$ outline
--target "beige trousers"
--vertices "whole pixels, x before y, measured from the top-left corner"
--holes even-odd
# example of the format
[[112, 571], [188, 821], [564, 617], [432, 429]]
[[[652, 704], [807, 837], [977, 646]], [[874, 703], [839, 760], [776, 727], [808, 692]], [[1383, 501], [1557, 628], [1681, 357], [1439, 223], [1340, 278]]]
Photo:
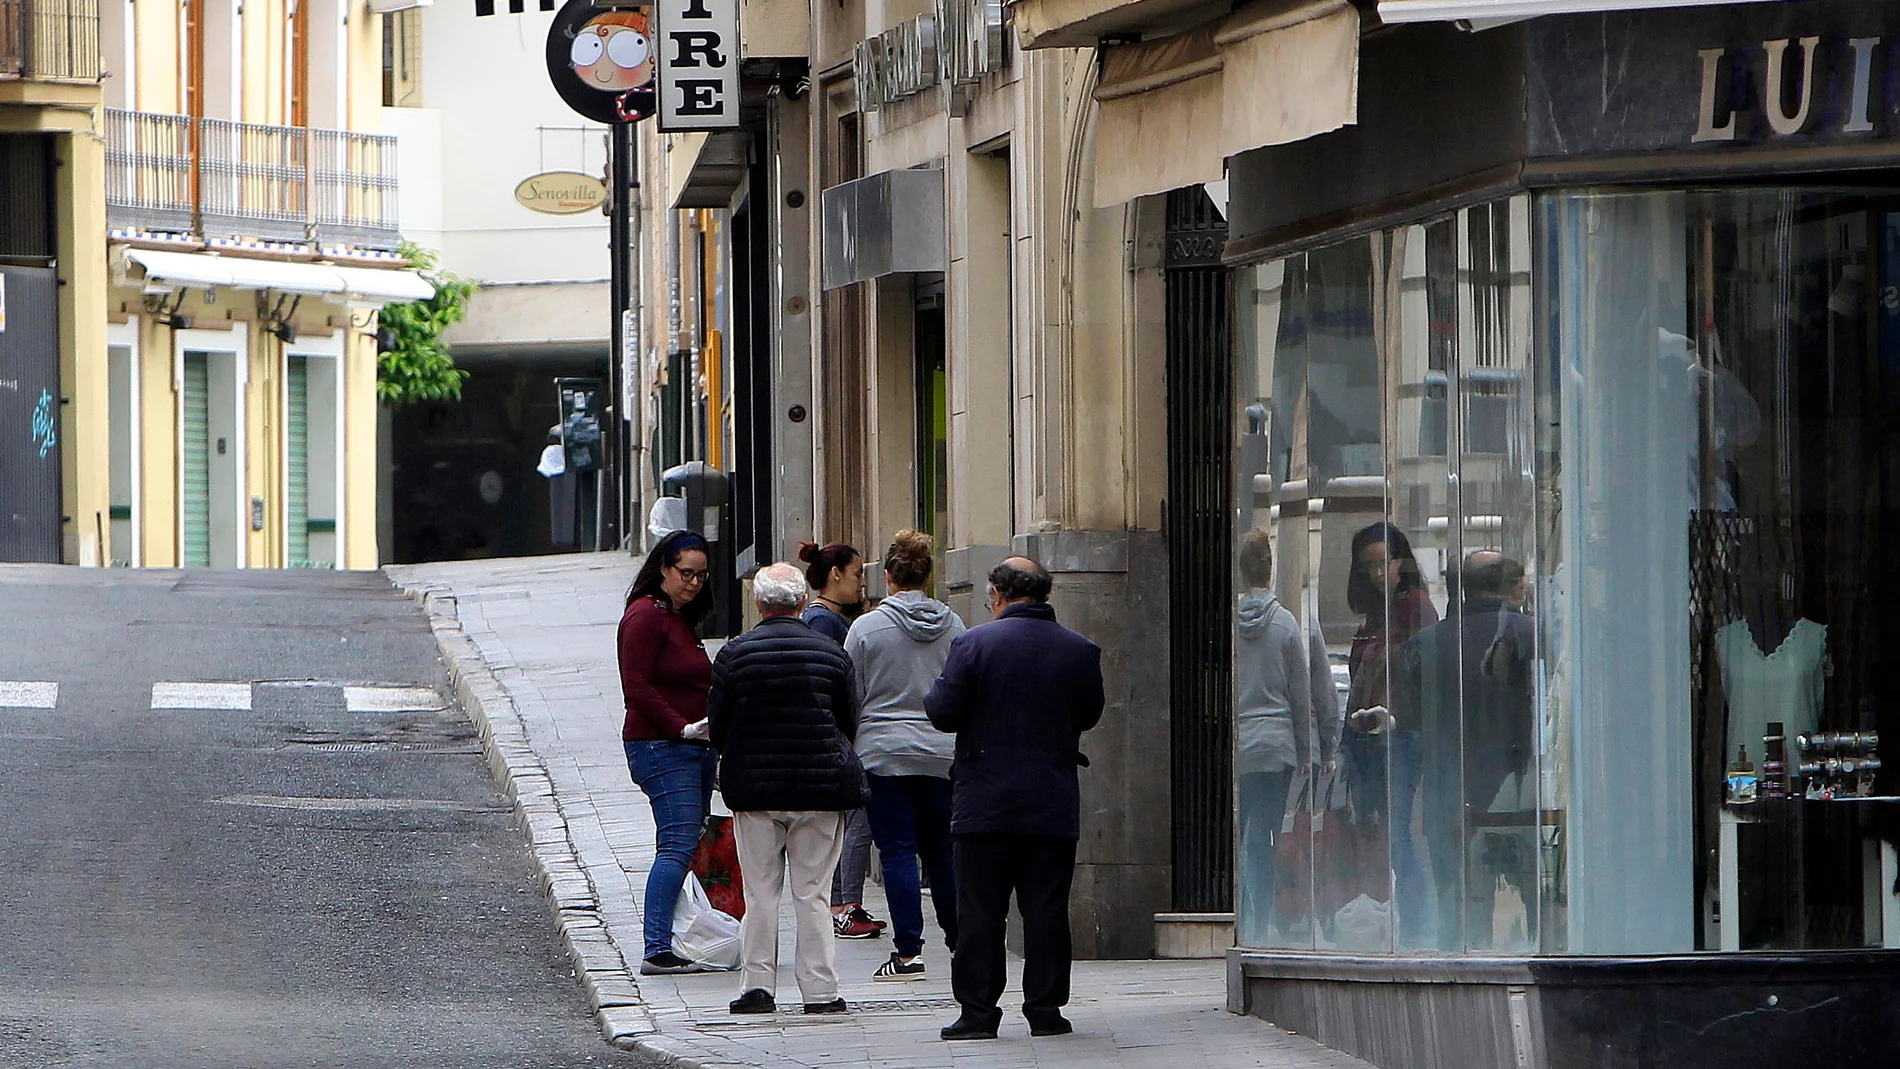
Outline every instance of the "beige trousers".
[[734, 813], [734, 830], [746, 909], [741, 925], [742, 991], [760, 989], [776, 995], [780, 904], [788, 870], [796, 922], [795, 977], [805, 1004], [829, 1002], [838, 997], [833, 920], [828, 898], [833, 873], [842, 852], [844, 813], [761, 811]]

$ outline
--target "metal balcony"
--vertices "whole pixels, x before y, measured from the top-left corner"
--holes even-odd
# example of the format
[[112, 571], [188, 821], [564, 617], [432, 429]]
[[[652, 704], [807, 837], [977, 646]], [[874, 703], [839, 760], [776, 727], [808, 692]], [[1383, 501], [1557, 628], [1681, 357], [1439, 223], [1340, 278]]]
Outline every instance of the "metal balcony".
[[395, 138], [388, 136], [107, 109], [108, 215], [112, 227], [176, 233], [211, 240], [294, 242], [326, 247], [345, 245], [390, 250], [398, 245]]
[[102, 76], [98, 0], [0, 0], [0, 80], [17, 78], [97, 82]]

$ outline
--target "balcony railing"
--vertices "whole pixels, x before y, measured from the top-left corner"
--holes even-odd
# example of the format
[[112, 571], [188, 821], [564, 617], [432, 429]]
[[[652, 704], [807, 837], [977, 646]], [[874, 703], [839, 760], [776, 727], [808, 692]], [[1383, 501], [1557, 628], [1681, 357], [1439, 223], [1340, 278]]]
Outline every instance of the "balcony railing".
[[351, 245], [369, 248], [395, 248], [398, 242], [395, 138], [326, 129], [277, 126], [107, 109], [108, 213], [111, 226], [196, 235], [209, 239], [303, 242], [325, 246]]
[[0, 0], [0, 78], [20, 78], [97, 81], [102, 75], [98, 0]]

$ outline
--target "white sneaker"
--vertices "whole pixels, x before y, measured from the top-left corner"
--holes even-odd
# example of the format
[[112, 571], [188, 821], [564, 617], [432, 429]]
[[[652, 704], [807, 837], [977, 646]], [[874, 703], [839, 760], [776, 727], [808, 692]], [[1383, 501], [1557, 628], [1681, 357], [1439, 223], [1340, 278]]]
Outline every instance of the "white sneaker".
[[926, 967], [921, 955], [905, 959], [893, 951], [887, 961], [879, 966], [872, 976], [872, 981], [883, 982], [893, 982], [926, 980]]

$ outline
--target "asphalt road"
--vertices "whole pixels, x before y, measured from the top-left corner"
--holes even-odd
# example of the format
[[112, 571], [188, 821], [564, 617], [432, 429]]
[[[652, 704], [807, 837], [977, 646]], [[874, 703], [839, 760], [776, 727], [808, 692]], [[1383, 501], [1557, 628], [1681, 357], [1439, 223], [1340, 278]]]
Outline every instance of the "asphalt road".
[[[275, 1069], [281, 1067], [544, 1069], [638, 1064], [600, 1039], [559, 942], [525, 848], [461, 711], [347, 712], [341, 683], [444, 688], [445, 674], [424, 617], [378, 574], [151, 572], [0, 566], [0, 681], [59, 683], [55, 709], [0, 708], [0, 1065], [10, 1069]], [[267, 681], [222, 692], [250, 696], [251, 709], [152, 709], [154, 682]]]

